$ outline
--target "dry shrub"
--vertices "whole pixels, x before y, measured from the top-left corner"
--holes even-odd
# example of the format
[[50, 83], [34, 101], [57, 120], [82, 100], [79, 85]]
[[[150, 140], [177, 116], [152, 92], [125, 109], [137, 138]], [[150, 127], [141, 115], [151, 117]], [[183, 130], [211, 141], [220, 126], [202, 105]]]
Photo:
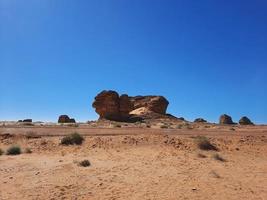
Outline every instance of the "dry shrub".
[[207, 156], [203, 154], [199, 153], [198, 152], [198, 157], [201, 158], [206, 158]]
[[72, 133], [71, 135], [63, 137], [61, 141], [61, 144], [64, 145], [81, 145], [83, 143], [84, 139], [79, 133]]
[[37, 133], [33, 131], [28, 131], [27, 133], [26, 131], [25, 137], [28, 139], [41, 138], [41, 136], [39, 135], [37, 135]]
[[9, 155], [17, 155], [21, 154], [21, 148], [20, 147], [15, 145], [16, 146], [12, 146], [7, 149], [6, 154]]
[[199, 136], [201, 137], [197, 137], [197, 144], [199, 149], [209, 151], [209, 150], [218, 151], [218, 149], [215, 145], [211, 144], [209, 140], [207, 140], [209, 139], [203, 136]]
[[161, 125], [160, 128], [164, 129], [168, 129], [170, 127], [166, 125]]
[[214, 159], [219, 161], [224, 162], [227, 160], [225, 159], [217, 153], [213, 155], [213, 157]]
[[1, 148], [0, 151], [0, 156], [4, 154], [4, 152]]
[[25, 153], [30, 154], [32, 153], [32, 150], [30, 148], [26, 148], [25, 151]]
[[77, 164], [80, 166], [85, 167], [89, 167], [91, 164], [89, 160], [85, 160], [81, 161]]

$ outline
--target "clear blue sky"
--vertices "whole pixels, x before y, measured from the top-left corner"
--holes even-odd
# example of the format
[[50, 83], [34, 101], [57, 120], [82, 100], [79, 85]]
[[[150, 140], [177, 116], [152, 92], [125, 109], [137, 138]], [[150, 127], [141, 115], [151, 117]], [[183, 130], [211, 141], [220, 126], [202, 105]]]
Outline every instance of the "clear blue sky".
[[131, 95], [138, 95], [155, 94], [164, 95], [170, 102], [168, 112], [178, 116], [182, 116], [189, 120], [199, 117], [203, 117], [212, 122], [217, 122], [220, 114], [226, 113], [231, 115], [236, 122], [241, 116], [246, 115], [257, 123], [267, 123], [267, 2], [263, 0], [203, 0], [199, 1], [179, 0], [174, 1], [168, 0], [44, 0], [0, 0], [0, 120], [16, 120], [26, 118], [31, 118], [35, 120], [56, 121], [59, 114], [67, 114], [79, 121], [85, 121], [91, 119], [97, 119], [97, 115], [91, 106], [94, 96], [103, 89], [111, 89]]

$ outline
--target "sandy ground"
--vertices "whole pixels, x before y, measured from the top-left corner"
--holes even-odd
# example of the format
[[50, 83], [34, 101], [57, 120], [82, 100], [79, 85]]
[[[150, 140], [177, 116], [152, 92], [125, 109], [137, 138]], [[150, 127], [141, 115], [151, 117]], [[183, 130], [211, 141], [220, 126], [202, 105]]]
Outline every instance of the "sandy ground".
[[[219, 126], [206, 128], [200, 127], [193, 129], [164, 129], [142, 128], [111, 128], [107, 129], [78, 127], [23, 127], [12, 126], [8, 127], [0, 127], [0, 148], [4, 150], [14, 144], [20, 145], [23, 150], [30, 147], [33, 153], [14, 156], [0, 155], [0, 200], [13, 199], [127, 199], [156, 199], [160, 200], [165, 199], [222, 199], [244, 199], [263, 200], [267, 199], [267, 126], [237, 127], [223, 127]], [[76, 131], [85, 135], [85, 142], [80, 146], [64, 146], [60, 145], [61, 136]], [[206, 135], [212, 143], [219, 148], [219, 152], [209, 151], [204, 151], [197, 148], [195, 135]], [[92, 163], [90, 167], [79, 167], [76, 162], [87, 159]], [[225, 158], [225, 162], [214, 159], [216, 153]], [[41, 138], [26, 138], [27, 134], [32, 136], [41, 135]]]

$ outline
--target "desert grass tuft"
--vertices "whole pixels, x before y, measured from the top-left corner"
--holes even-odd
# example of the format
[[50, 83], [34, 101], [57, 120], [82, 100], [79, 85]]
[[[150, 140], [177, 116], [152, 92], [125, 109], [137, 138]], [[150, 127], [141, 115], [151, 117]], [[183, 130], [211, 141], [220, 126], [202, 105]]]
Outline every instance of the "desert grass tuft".
[[0, 151], [0, 156], [4, 154], [4, 152], [1, 148]]
[[17, 155], [21, 154], [21, 148], [19, 146], [15, 145], [16, 146], [12, 146], [7, 149], [6, 154], [9, 155]]
[[31, 154], [32, 152], [33, 151], [29, 148], [26, 148], [24, 152], [28, 154]]
[[198, 156], [200, 158], [207, 158], [207, 156], [201, 153], [198, 153], [197, 157]]
[[214, 159], [222, 162], [226, 162], [226, 159], [221, 156], [217, 153], [213, 155], [213, 157]]
[[89, 167], [91, 164], [89, 160], [83, 160], [79, 162], [78, 165], [84, 167]]
[[84, 139], [79, 133], [73, 133], [69, 135], [62, 138], [61, 140], [61, 144], [64, 145], [81, 145], [83, 143]]
[[209, 151], [213, 150], [214, 151], [218, 151], [218, 148], [214, 145], [210, 143], [209, 139], [203, 136], [199, 136], [198, 138], [197, 136], [197, 144], [199, 149]]

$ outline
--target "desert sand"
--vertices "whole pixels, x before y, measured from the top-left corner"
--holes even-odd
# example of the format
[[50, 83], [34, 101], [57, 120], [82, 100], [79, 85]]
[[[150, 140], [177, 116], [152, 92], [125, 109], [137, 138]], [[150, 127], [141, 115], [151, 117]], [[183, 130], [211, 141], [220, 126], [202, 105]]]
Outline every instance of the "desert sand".
[[[183, 199], [217, 199], [222, 200], [245, 199], [262, 200], [267, 199], [267, 126], [222, 126], [211, 124], [200, 125], [195, 123], [178, 125], [169, 123], [167, 128], [157, 123], [147, 127], [145, 124], [132, 125], [127, 123], [117, 124], [93, 123], [76, 126], [37, 125], [30, 126], [7, 124], [0, 126], [0, 148], [4, 150], [14, 144], [18, 144], [23, 149], [30, 148], [32, 153], [13, 156], [7, 155], [0, 156], [0, 200], [21, 199], [102, 199], [143, 199], [150, 200], [155, 199], [159, 200], [166, 199], [170, 200]], [[61, 137], [73, 132], [77, 132], [84, 136], [85, 140], [82, 145], [64, 146], [60, 144]], [[218, 148], [219, 152], [200, 150], [197, 145], [195, 138], [200, 135], [204, 135]], [[77, 162], [86, 159], [92, 164], [88, 167], [77, 166]], [[214, 159], [214, 154], [218, 154], [226, 160], [223, 161]]]

